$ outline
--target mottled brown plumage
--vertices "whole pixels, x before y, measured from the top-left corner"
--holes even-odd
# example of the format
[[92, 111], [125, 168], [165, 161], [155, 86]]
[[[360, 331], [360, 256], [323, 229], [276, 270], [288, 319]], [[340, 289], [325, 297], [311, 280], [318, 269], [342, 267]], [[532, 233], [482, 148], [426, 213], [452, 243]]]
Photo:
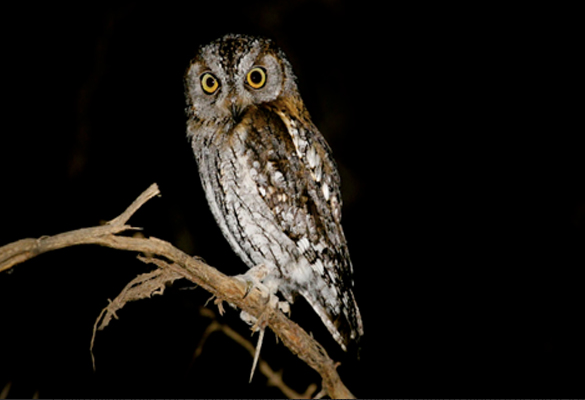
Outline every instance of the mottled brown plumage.
[[308, 301], [343, 349], [363, 335], [362, 321], [353, 293], [352, 265], [341, 223], [341, 200], [339, 175], [328, 144], [313, 123], [298, 92], [292, 68], [284, 54], [271, 40], [241, 35], [227, 35], [201, 48], [191, 63], [185, 77], [188, 121], [187, 130], [199, 168], [200, 176], [211, 210], [226, 238], [234, 250], [249, 267], [264, 265], [269, 272], [262, 282], [272, 293], [280, 292], [290, 304], [298, 293]]

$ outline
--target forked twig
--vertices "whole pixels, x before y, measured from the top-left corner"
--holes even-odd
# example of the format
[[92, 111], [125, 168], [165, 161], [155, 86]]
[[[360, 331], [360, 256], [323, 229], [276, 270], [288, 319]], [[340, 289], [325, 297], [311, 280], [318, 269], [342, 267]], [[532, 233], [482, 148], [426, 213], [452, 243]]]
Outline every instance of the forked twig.
[[292, 352], [320, 374], [323, 380], [323, 386], [330, 398], [355, 398], [345, 386], [336, 371], [335, 363], [329, 358], [324, 348], [300, 327], [279, 311], [265, 308], [265, 301], [259, 291], [253, 291], [245, 297], [246, 287], [241, 281], [227, 276], [198, 259], [188, 255], [165, 241], [153, 237], [142, 238], [119, 236], [121, 232], [136, 229], [126, 224], [129, 218], [147, 201], [160, 193], [157, 185], [153, 184], [143, 193], [121, 214], [104, 225], [71, 231], [52, 236], [46, 236], [36, 239], [23, 239], [0, 247], [0, 272], [5, 271], [40, 254], [50, 251], [81, 244], [95, 244], [112, 248], [140, 253], [163, 262], [156, 263], [159, 268], [172, 272], [174, 277], [183, 277], [196, 284], [220, 299], [230, 303], [253, 316], [260, 316], [263, 311], [266, 323], [284, 344]]

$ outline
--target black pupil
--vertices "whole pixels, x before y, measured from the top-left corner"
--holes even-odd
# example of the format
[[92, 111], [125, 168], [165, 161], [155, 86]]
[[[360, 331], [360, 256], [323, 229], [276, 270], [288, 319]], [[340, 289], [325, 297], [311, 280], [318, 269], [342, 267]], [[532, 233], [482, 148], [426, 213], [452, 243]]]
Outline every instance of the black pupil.
[[212, 88], [214, 86], [215, 82], [214, 78], [210, 77], [207, 77], [206, 82], [206, 86], [210, 88]]
[[262, 73], [256, 70], [252, 72], [250, 76], [250, 80], [255, 84], [257, 84], [261, 83], [262, 79]]

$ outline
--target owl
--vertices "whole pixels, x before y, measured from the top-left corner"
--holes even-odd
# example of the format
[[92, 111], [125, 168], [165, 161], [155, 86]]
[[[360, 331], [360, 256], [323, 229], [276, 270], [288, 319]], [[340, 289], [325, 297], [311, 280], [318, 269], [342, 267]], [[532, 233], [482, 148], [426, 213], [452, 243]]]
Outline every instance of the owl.
[[358, 342], [363, 333], [363, 325], [353, 291], [353, 269], [341, 223], [340, 177], [329, 146], [313, 122], [301, 98], [292, 68], [284, 53], [270, 39], [241, 35], [227, 35], [200, 48], [196, 57], [191, 62], [184, 77], [187, 106], [187, 137], [191, 142], [205, 194], [211, 210], [223, 234], [233, 249], [249, 268], [261, 267], [266, 271], [261, 282], [272, 294], [279, 292], [290, 305], [298, 295], [304, 297], [321, 319], [333, 337], [345, 351]]

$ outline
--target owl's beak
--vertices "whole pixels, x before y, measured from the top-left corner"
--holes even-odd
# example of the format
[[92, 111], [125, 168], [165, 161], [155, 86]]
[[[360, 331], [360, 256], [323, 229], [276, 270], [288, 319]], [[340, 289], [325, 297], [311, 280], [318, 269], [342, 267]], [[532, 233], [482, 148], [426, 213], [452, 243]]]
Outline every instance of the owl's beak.
[[243, 113], [243, 107], [241, 107], [241, 105], [235, 103], [233, 104], [232, 104], [230, 108], [232, 116], [232, 117], [235, 121], [239, 122], [240, 119]]
[[240, 97], [235, 94], [236, 93], [231, 93], [226, 100], [226, 107], [230, 110], [233, 120], [237, 123], [239, 123], [244, 112], [246, 108]]

